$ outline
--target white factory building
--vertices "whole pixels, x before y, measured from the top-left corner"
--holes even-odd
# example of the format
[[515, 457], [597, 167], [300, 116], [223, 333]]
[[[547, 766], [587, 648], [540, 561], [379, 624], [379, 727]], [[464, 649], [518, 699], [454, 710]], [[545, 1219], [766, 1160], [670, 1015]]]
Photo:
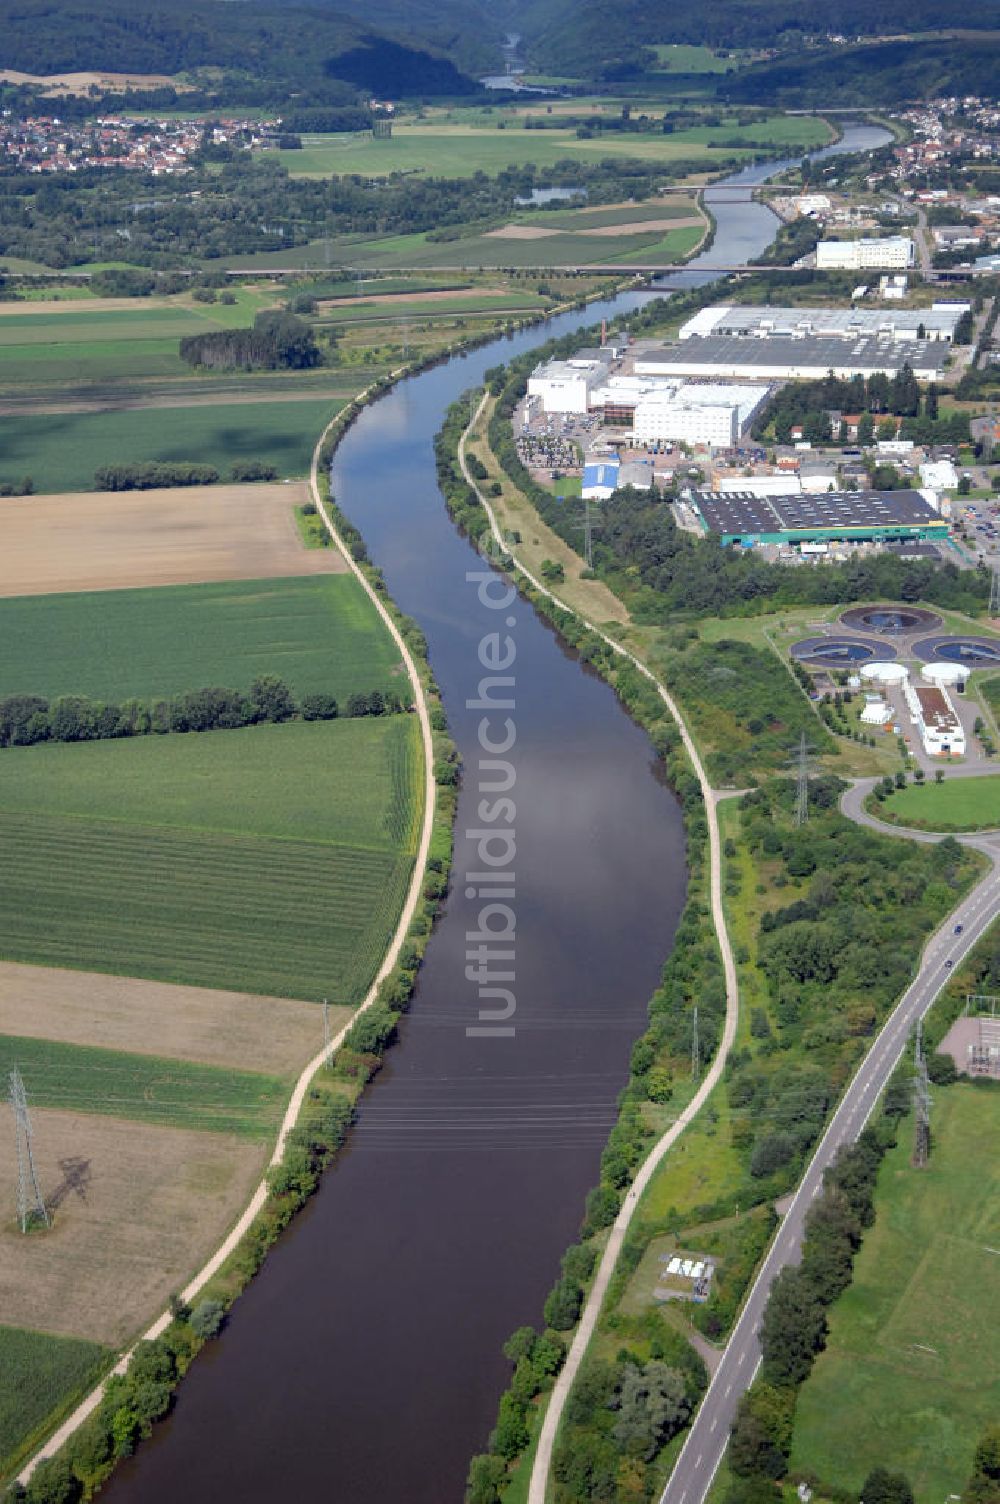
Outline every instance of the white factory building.
[[606, 379], [608, 364], [603, 360], [584, 357], [575, 357], [567, 360], [553, 360], [545, 362], [536, 367], [529, 378], [527, 388], [528, 397], [540, 400], [546, 413], [583, 414], [588, 411], [590, 395], [594, 388]]
[[966, 750], [965, 733], [953, 703], [944, 685], [920, 686], [907, 682], [904, 688], [906, 701], [914, 727], [920, 735], [927, 756], [963, 756]]
[[728, 448], [738, 444], [748, 429], [755, 413], [769, 395], [769, 388], [758, 386], [712, 383], [669, 382], [639, 398], [634, 410], [633, 433], [635, 445], [648, 445], [666, 442], [717, 448]]
[[906, 270], [914, 265], [915, 249], [913, 240], [905, 235], [883, 238], [862, 238], [855, 240], [820, 240], [816, 248], [816, 267], [822, 270]]
[[901, 342], [921, 339], [952, 342], [957, 324], [970, 307], [969, 302], [935, 302], [931, 308], [893, 309], [851, 307], [846, 309], [827, 307], [718, 304], [704, 308], [683, 324], [678, 333], [678, 340], [716, 336], [742, 338], [780, 338], [837, 337], [852, 341], [865, 336]]

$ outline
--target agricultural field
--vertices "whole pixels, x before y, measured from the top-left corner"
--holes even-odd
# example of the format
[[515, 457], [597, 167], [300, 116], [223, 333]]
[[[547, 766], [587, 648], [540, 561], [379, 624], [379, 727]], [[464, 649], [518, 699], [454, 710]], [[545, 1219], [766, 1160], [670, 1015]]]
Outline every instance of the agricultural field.
[[[314, 1004], [192, 987], [180, 987], [133, 978], [62, 970], [0, 962], [0, 1034], [31, 1035], [33, 1041], [49, 1040], [135, 1055], [159, 1054], [173, 1060], [283, 1076], [293, 1075], [316, 1051], [323, 1038], [322, 1021]], [[329, 1009], [330, 1028], [335, 1032], [350, 1018], [349, 1009]]]
[[416, 722], [399, 716], [79, 744], [5, 749], [0, 767], [0, 839], [8, 856], [0, 880], [0, 954], [2, 958], [276, 996], [357, 1005], [368, 988], [403, 901], [415, 851], [420, 758]]
[[[167, 1300], [206, 1259], [245, 1206], [262, 1173], [270, 1148], [263, 1141], [226, 1134], [144, 1124], [110, 1116], [40, 1108], [33, 1111], [33, 1146], [41, 1188], [52, 1213], [52, 1230], [24, 1238], [9, 1218], [0, 1226], [0, 1306], [9, 1325], [120, 1347], [166, 1306]], [[0, 1185], [10, 1197], [16, 1176], [13, 1134], [0, 1137]], [[49, 1408], [60, 1402], [54, 1381], [49, 1394]]]
[[922, 785], [911, 784], [886, 799], [884, 807], [901, 825], [910, 824], [943, 831], [966, 831], [1000, 826], [1000, 775], [974, 778], [947, 778], [941, 783], [927, 782]]
[[196, 462], [215, 466], [225, 481], [235, 461], [260, 461], [275, 468], [282, 478], [307, 474], [317, 436], [344, 404], [342, 400], [310, 397], [294, 402], [269, 401], [214, 403], [193, 402], [188, 406], [133, 408], [113, 411], [23, 414], [0, 418], [0, 481], [17, 485], [29, 475], [37, 493], [76, 492], [93, 489], [95, 473], [100, 466], [151, 461]]
[[175, 488], [160, 490], [7, 498], [0, 505], [0, 597], [38, 595], [98, 589], [133, 588], [225, 580], [347, 572], [347, 565], [338, 550], [327, 546], [304, 553], [295, 522], [295, 508], [310, 499], [307, 484], [299, 483]]
[[105, 1349], [93, 1343], [10, 1326], [0, 1326], [0, 1372], [4, 1376], [0, 1391], [0, 1477], [8, 1471], [25, 1439], [45, 1422], [51, 1410], [53, 1394], [62, 1393], [68, 1396], [82, 1391], [94, 1380], [108, 1356]]
[[0, 387], [121, 380], [145, 376], [182, 375], [191, 369], [179, 358], [178, 345], [182, 337], [221, 328], [250, 326], [257, 311], [276, 303], [273, 288], [264, 292], [243, 288], [233, 291], [233, 305], [195, 303], [186, 295], [171, 298], [117, 299], [84, 298], [41, 304], [28, 301], [5, 304], [0, 319]]
[[292, 1082], [257, 1072], [242, 1072], [145, 1054], [133, 1054], [0, 1033], [0, 1069], [5, 1077], [16, 1065], [31, 1086], [32, 1107], [123, 1117], [134, 1121], [230, 1134], [253, 1139], [267, 1138], [276, 1129]]
[[[304, 135], [302, 149], [264, 153], [280, 160], [294, 176], [322, 177], [346, 173], [383, 177], [395, 172], [420, 172], [440, 177], [466, 177], [482, 170], [491, 176], [508, 167], [531, 162], [546, 169], [565, 159], [589, 160], [617, 156], [647, 160], [669, 167], [672, 162], [703, 157], [710, 168], [721, 143], [726, 143], [726, 154], [764, 144], [799, 150], [825, 144], [831, 138], [828, 126], [816, 117], [792, 117], [776, 114], [742, 127], [735, 123], [694, 127], [664, 135], [643, 135], [632, 132], [603, 132], [582, 140], [571, 127], [532, 131], [529, 141], [512, 120], [503, 131], [485, 124], [396, 124], [391, 140], [374, 140], [370, 133], [334, 136]], [[741, 136], [747, 143], [746, 148], [736, 145]]]
[[1000, 1360], [991, 1316], [1000, 1306], [1000, 1168], [995, 1155], [984, 1150], [1000, 1137], [1000, 1095], [961, 1083], [936, 1090], [932, 1118], [932, 1153], [928, 1169], [911, 1168], [911, 1125], [903, 1124], [898, 1146], [887, 1155], [878, 1178], [875, 1225], [868, 1230], [856, 1263], [853, 1283], [832, 1309], [828, 1342], [798, 1398], [791, 1465], [855, 1496], [869, 1470], [877, 1465], [906, 1473], [919, 1504], [935, 1504], [964, 1491], [978, 1437], [1000, 1412]]
[[163, 697], [211, 684], [246, 690], [257, 675], [272, 673], [284, 678], [295, 695], [326, 689], [340, 699], [352, 693], [406, 686], [397, 651], [360, 586], [352, 575], [335, 574], [134, 590], [19, 597], [0, 601], [0, 635], [5, 647], [0, 659], [0, 696], [33, 692], [49, 698], [76, 693], [100, 700]]

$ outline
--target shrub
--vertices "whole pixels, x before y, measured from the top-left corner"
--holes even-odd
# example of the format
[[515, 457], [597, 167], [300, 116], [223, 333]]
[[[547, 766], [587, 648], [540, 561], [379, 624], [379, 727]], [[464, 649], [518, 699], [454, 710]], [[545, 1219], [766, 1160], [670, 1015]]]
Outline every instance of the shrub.
[[558, 1331], [566, 1331], [573, 1327], [578, 1319], [582, 1304], [582, 1288], [576, 1281], [563, 1276], [554, 1286], [545, 1302], [544, 1309], [544, 1317], [547, 1325]]
[[204, 1299], [193, 1309], [190, 1319], [190, 1325], [197, 1336], [203, 1339], [209, 1339], [217, 1335], [221, 1328], [225, 1315], [225, 1309], [220, 1301], [212, 1299]]

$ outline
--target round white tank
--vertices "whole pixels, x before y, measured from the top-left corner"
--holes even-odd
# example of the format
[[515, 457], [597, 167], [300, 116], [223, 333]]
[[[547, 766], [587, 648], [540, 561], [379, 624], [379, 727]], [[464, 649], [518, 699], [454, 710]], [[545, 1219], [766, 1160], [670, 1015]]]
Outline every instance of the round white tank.
[[862, 666], [860, 672], [863, 679], [883, 684], [903, 684], [908, 678], [908, 670], [903, 664], [893, 661], [875, 661]]
[[923, 664], [921, 671], [921, 678], [930, 683], [940, 685], [964, 685], [972, 671], [966, 666], [958, 663], [940, 662]]
[[851, 674], [848, 679], [848, 686], [853, 689], [857, 689], [860, 688], [862, 682], [860, 676], [856, 674]]

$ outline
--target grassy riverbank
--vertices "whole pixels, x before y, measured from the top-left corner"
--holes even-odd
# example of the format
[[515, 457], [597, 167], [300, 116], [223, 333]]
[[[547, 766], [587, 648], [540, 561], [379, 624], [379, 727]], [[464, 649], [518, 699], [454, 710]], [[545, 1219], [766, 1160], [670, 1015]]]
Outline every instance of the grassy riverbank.
[[[910, 977], [912, 953], [979, 871], [978, 858], [915, 849], [886, 881], [889, 840], [856, 828], [837, 813], [834, 780], [814, 780], [808, 827], [795, 828], [791, 785], [773, 778], [785, 749], [757, 732], [739, 762], [744, 779], [765, 780], [755, 792], [722, 806], [727, 918], [740, 969], [741, 1018], [728, 1079], [657, 1169], [632, 1224], [593, 1339], [563, 1419], [554, 1452], [552, 1498], [560, 1504], [590, 1498], [595, 1488], [655, 1490], [666, 1477], [687, 1412], [705, 1380], [695, 1372], [677, 1380], [689, 1399], [634, 1453], [616, 1428], [630, 1385], [650, 1381], [651, 1363], [684, 1372], [687, 1338], [717, 1340], [727, 1333], [774, 1225], [772, 1203], [791, 1187], [872, 1033]], [[715, 1049], [724, 997], [714, 942], [705, 922], [703, 858], [694, 859], [687, 910], [650, 1011], [650, 1028], [636, 1046], [622, 1116], [602, 1161], [602, 1182], [588, 1202], [582, 1240], [545, 1308], [546, 1321], [558, 1327], [584, 1296], [601, 1237], [648, 1147], [690, 1099], [694, 1003], [699, 1003], [699, 1056], [706, 1061]], [[667, 677], [719, 777], [731, 766], [721, 756], [751, 714], [787, 729], [798, 712], [809, 725], [815, 714], [791, 674], [775, 680], [773, 658], [743, 642], [695, 647], [706, 661], [682, 672], [689, 635], [638, 628], [609, 601], [606, 585], [587, 576], [565, 544], [555, 594], [591, 620], [608, 621], [611, 633]], [[473, 428], [473, 451], [502, 492], [495, 505], [512, 552], [534, 551], [540, 573], [554, 538], [490, 450], [495, 426], [482, 419]], [[672, 746], [658, 697], [648, 698], [626, 665], [575, 617], [542, 600], [540, 607], [613, 684], [659, 745]], [[455, 449], [468, 409], [457, 404], [439, 441], [439, 471], [446, 496], [465, 527], [481, 532], [480, 508], [454, 466]], [[661, 1289], [663, 1263], [676, 1256], [712, 1261], [716, 1271], [707, 1301], [692, 1306], [689, 1288]], [[476, 1459], [483, 1500], [503, 1495], [507, 1460], [519, 1450], [503, 1428], [504, 1409], [492, 1459]], [[740, 657], [738, 701], [711, 702], [703, 687], [727, 651]], [[869, 950], [885, 956], [880, 973], [866, 978], [867, 1007], [853, 1005], [858, 969]], [[535, 1431], [535, 1415], [515, 1377], [525, 1442]], [[691, 789], [690, 774], [668, 749], [668, 763], [675, 786]], [[691, 790], [689, 832], [704, 829], [696, 788]], [[826, 944], [840, 938], [821, 963], [811, 947]], [[790, 987], [804, 995], [794, 1009], [784, 997]], [[908, 943], [896, 947], [900, 923], [908, 927]], [[864, 945], [853, 950], [846, 937], [864, 933]], [[781, 706], [760, 698], [764, 686]]]

